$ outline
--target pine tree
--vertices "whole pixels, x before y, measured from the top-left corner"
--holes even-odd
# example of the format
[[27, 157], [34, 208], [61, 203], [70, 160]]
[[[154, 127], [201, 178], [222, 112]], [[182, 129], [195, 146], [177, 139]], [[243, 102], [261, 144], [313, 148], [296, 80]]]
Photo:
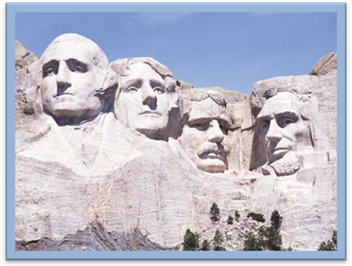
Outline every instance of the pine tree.
[[216, 251], [220, 251], [224, 249], [221, 247], [222, 243], [224, 240], [223, 236], [218, 229], [216, 231], [213, 239], [214, 243], [214, 250]]
[[276, 229], [272, 226], [267, 228], [267, 233], [266, 237], [267, 239], [265, 243], [268, 249], [277, 251], [281, 250], [282, 241], [281, 236]]
[[337, 249], [337, 231], [335, 230], [334, 229], [331, 240], [325, 241], [321, 243], [318, 249], [318, 251], [336, 251]]
[[238, 211], [236, 209], [235, 214], [235, 218], [237, 222], [240, 217], [240, 215]]
[[213, 222], [219, 221], [220, 219], [220, 210], [217, 204], [214, 202], [211, 207], [210, 212], [210, 218], [212, 221]]
[[270, 221], [271, 219], [271, 224], [276, 230], [280, 230], [279, 229], [281, 226], [282, 221], [282, 217], [280, 216], [278, 211], [276, 210], [275, 209], [272, 213], [271, 217]]
[[[286, 249], [282, 249], [282, 238], [278, 230], [279, 230], [281, 226], [282, 218], [279, 214], [277, 210], [273, 210], [271, 217], [271, 227], [261, 226], [258, 230], [257, 237], [252, 233], [247, 234], [244, 243], [244, 250], [258, 250], [256, 251], [265, 250], [271, 250], [278, 251]], [[246, 216], [258, 221], [264, 222], [265, 220], [262, 214], [258, 213], [251, 213]], [[287, 250], [292, 251], [292, 248], [288, 248]]]
[[254, 234], [250, 232], [246, 235], [244, 243], [244, 251], [261, 251], [262, 249], [262, 244], [260, 240], [256, 238]]
[[193, 233], [190, 229], [187, 229], [185, 234], [184, 237], [183, 246], [183, 250], [188, 251], [196, 251], [199, 247], [199, 237], [197, 233]]
[[201, 248], [202, 251], [209, 251], [210, 249], [210, 245], [208, 241], [207, 240], [203, 240]]
[[231, 224], [232, 226], [233, 222], [233, 219], [231, 215], [230, 215], [227, 220], [227, 224]]

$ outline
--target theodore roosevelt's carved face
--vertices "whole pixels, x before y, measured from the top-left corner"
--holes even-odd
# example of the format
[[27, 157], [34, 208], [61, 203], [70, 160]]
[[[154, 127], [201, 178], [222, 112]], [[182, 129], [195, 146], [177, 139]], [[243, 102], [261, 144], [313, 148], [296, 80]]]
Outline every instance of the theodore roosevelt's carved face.
[[90, 54], [89, 45], [91, 45], [88, 41], [72, 39], [73, 40], [66, 39], [62, 41], [53, 43], [46, 49], [41, 59], [42, 80], [40, 85], [43, 105], [43, 109], [48, 113], [58, 117], [69, 117], [78, 118], [95, 116], [102, 111], [104, 104], [103, 100], [95, 94], [98, 88], [97, 81], [97, 74], [96, 67]]
[[118, 120], [122, 122], [125, 126], [135, 130], [151, 138], [157, 138], [162, 135], [166, 128], [168, 123], [169, 105], [168, 92], [167, 92], [163, 78], [147, 64], [140, 62], [138, 62], [131, 65], [128, 71], [128, 75], [121, 77], [121, 90], [116, 102], [115, 109], [115, 114]]
[[227, 136], [229, 121], [226, 115], [226, 111], [225, 107], [217, 104], [211, 98], [207, 98], [200, 101], [192, 101], [192, 107], [187, 124], [185, 124], [182, 130], [182, 134], [178, 139], [180, 144], [187, 155], [196, 165], [202, 171], [213, 173], [219, 173], [223, 172], [227, 169], [228, 165], [227, 161], [228, 149], [225, 144]]
[[277, 95], [267, 100], [257, 117], [257, 123], [259, 127], [260, 140], [264, 145], [268, 164], [270, 164], [280, 160], [285, 157], [285, 155], [291, 152], [302, 151], [308, 147], [312, 147], [310, 136], [308, 121], [303, 119], [301, 113], [301, 103], [296, 95], [290, 92], [279, 92]]

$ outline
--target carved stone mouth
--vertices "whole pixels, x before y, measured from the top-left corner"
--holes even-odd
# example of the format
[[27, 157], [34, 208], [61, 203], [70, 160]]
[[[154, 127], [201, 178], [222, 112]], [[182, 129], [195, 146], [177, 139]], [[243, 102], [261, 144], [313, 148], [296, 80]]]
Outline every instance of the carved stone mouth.
[[57, 98], [61, 96], [68, 95], [74, 96], [73, 95], [75, 94], [69, 93], [65, 93], [67, 92], [64, 93], [55, 95], [53, 98]]
[[279, 148], [275, 148], [273, 151], [274, 155], [276, 153], [282, 153], [291, 151], [291, 149], [285, 147], [281, 147]]
[[139, 114], [141, 115], [155, 115], [160, 116], [160, 113], [159, 113], [155, 111], [144, 111]]
[[218, 159], [223, 160], [223, 156], [222, 152], [220, 153], [216, 153], [213, 152], [206, 154], [206, 157], [209, 159]]
[[226, 159], [227, 154], [228, 156], [229, 151], [227, 147], [221, 144], [219, 145], [220, 144], [215, 145], [214, 143], [211, 145], [210, 145], [200, 148], [198, 152], [198, 156], [202, 159], [208, 159], [206, 158], [215, 159], [219, 159], [223, 161], [227, 160]]
[[279, 160], [287, 154], [292, 151], [291, 149], [287, 148], [279, 147], [281, 148], [276, 148], [272, 150], [270, 155], [269, 156], [269, 161], [272, 162]]
[[218, 150], [214, 151], [208, 151], [201, 154], [200, 157], [202, 159], [216, 159], [224, 161], [224, 150]]

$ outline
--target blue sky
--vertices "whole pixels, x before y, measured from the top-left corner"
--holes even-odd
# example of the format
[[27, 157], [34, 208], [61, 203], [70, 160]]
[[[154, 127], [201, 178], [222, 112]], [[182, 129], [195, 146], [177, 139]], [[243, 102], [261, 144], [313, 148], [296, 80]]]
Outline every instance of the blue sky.
[[299, 75], [308, 74], [310, 70], [318, 59], [329, 52], [337, 52], [337, 18], [336, 13], [31, 13], [16, 13], [16, 38], [27, 48], [40, 57], [50, 42], [59, 35], [65, 33], [77, 33], [85, 36], [96, 42], [103, 49], [110, 61], [120, 58], [147, 56], [153, 57], [170, 68], [176, 78], [192, 83], [196, 87], [203, 87], [220, 86], [227, 90], [233, 90], [248, 94], [252, 93], [252, 85], [257, 81], [278, 76]]

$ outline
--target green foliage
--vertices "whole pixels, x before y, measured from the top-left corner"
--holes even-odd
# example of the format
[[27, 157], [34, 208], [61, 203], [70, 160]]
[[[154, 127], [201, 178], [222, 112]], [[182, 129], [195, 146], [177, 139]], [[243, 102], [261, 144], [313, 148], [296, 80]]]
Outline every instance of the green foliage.
[[332, 236], [332, 241], [333, 243], [336, 247], [337, 250], [337, 232], [338, 231], [334, 230]]
[[281, 250], [282, 241], [281, 236], [275, 228], [271, 226], [272, 227], [266, 228], [266, 229], [264, 237], [267, 239], [264, 242], [264, 246], [267, 248], [265, 249], [277, 251]]
[[257, 221], [260, 222], [265, 222], [265, 220], [262, 214], [258, 213], [255, 213], [251, 212], [247, 214], [248, 219], [249, 218], [253, 218], [252, 219]]
[[227, 224], [231, 224], [232, 226], [233, 222], [233, 219], [231, 215], [230, 215], [227, 220]]
[[210, 212], [210, 218], [212, 221], [213, 222], [219, 221], [220, 219], [220, 210], [217, 204], [214, 202], [211, 207]]
[[224, 240], [223, 236], [218, 229], [216, 231], [213, 239], [214, 243], [214, 250], [216, 251], [220, 251], [224, 249], [221, 247], [222, 243]]
[[293, 251], [291, 247], [287, 247], [289, 248], [283, 249], [283, 251]]
[[213, 241], [216, 243], [214, 244], [220, 245], [221, 245], [221, 244], [224, 240], [223, 236], [219, 230], [217, 229], [214, 236]]
[[276, 230], [280, 230], [279, 229], [281, 226], [282, 221], [282, 217], [280, 216], [278, 211], [276, 210], [275, 209], [272, 213], [271, 217], [270, 221], [271, 219], [271, 224]]
[[269, 227], [261, 226], [258, 231], [258, 237], [257, 237], [252, 233], [247, 234], [244, 243], [244, 250], [255, 250], [259, 251], [264, 250], [272, 250], [277, 251], [281, 250], [282, 240], [281, 241], [281, 236], [278, 232], [273, 226]]
[[244, 247], [244, 251], [261, 251], [262, 249], [262, 243], [260, 239], [256, 238], [254, 234], [251, 232], [245, 236]]
[[236, 209], [235, 214], [235, 218], [238, 222], [238, 220], [240, 217], [240, 215], [238, 211]]
[[[282, 240], [281, 236], [278, 231], [281, 225], [282, 219], [277, 210], [272, 212], [271, 219], [271, 227], [261, 226], [258, 230], [258, 235], [257, 237], [252, 233], [247, 234], [244, 244], [244, 250], [272, 250], [277, 251], [282, 250]], [[253, 213], [249, 213], [246, 217], [250, 217], [255, 220], [262, 222], [266, 221], [265, 220], [262, 214]], [[292, 251], [292, 248], [289, 248], [288, 251]]]
[[183, 250], [188, 251], [196, 251], [199, 247], [199, 237], [197, 233], [193, 233], [190, 229], [187, 229], [185, 235], [184, 234], [183, 246]]
[[318, 251], [337, 251], [337, 231], [335, 230], [334, 229], [331, 240], [325, 241], [321, 243], [318, 249]]
[[209, 251], [210, 249], [210, 245], [208, 241], [207, 240], [203, 240], [201, 247], [201, 250], [204, 251]]
[[325, 242], [325, 241], [320, 244], [318, 250], [319, 251], [335, 251], [337, 250], [335, 245], [334, 245], [332, 241], [328, 240], [328, 241]]

